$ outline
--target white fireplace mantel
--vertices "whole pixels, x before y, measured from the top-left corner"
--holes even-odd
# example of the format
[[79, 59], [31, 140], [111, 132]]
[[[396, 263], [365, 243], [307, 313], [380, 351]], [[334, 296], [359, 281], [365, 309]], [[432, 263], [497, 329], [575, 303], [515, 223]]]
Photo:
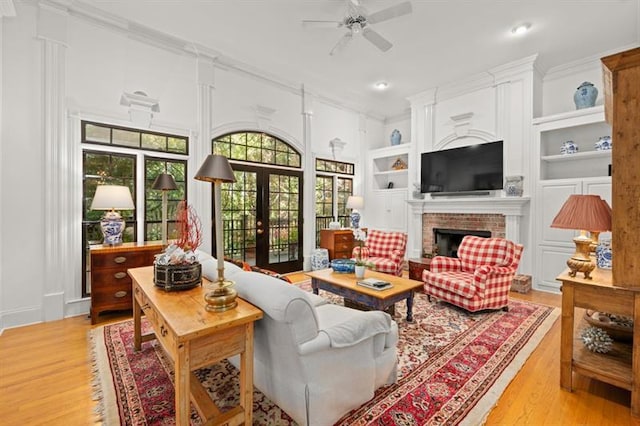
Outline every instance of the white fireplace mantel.
[[408, 241], [408, 253], [410, 257], [420, 257], [423, 250], [422, 245], [422, 217], [424, 213], [478, 214], [500, 214], [505, 216], [505, 238], [515, 242], [522, 242], [520, 226], [520, 218], [528, 213], [530, 197], [458, 197], [456, 198], [442, 198], [419, 200], [409, 200], [410, 211]]
[[421, 200], [409, 200], [408, 203], [413, 214], [434, 213], [463, 213], [486, 214], [502, 214], [506, 216], [523, 216], [527, 211], [526, 207], [530, 201], [530, 197], [460, 197], [458, 198], [449, 198]]

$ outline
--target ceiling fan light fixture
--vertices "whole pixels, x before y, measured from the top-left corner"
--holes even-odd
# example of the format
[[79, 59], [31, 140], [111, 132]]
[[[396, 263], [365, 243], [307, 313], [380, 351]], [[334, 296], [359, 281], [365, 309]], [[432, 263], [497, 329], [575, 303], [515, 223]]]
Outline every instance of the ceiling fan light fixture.
[[516, 26], [512, 28], [511, 33], [518, 36], [523, 35], [529, 31], [531, 27], [531, 23], [524, 23]]
[[359, 34], [362, 30], [362, 25], [358, 22], [354, 22], [351, 27], [352, 32], [355, 34]]
[[375, 83], [374, 87], [378, 90], [383, 91], [381, 90], [386, 90], [388, 87], [388, 83], [385, 81], [380, 81], [376, 83]]

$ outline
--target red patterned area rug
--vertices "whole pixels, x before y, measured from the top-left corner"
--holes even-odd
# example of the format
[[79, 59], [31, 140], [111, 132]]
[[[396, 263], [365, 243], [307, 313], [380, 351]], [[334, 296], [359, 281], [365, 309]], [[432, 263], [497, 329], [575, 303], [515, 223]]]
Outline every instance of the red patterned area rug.
[[[414, 306], [414, 323], [407, 323], [404, 302], [396, 305], [396, 320], [400, 328], [399, 353], [399, 378], [396, 384], [379, 389], [372, 400], [343, 417], [337, 425], [432, 425], [481, 424], [497, 401], [503, 391], [559, 316], [559, 309], [511, 299], [509, 312], [498, 311], [472, 314], [443, 303], [430, 303], [424, 294], [417, 294]], [[133, 320], [94, 328], [91, 337], [93, 346], [96, 398], [105, 425], [175, 425], [174, 412], [173, 371], [171, 361], [156, 341], [143, 343], [141, 352], [133, 351]], [[198, 370], [196, 374], [218, 406], [223, 410], [236, 405], [239, 387], [237, 370], [228, 362], [224, 361], [210, 367]], [[255, 425], [291, 425], [295, 423], [285, 413], [255, 388], [253, 409]], [[193, 426], [203, 424], [193, 408], [190, 420]], [[337, 297], [323, 292], [333, 303], [342, 303]], [[300, 286], [309, 290], [309, 282]]]

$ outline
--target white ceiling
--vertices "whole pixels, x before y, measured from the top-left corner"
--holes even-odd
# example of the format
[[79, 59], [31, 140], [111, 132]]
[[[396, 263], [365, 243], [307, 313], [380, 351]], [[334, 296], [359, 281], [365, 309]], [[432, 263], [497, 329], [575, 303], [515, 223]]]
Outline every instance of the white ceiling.
[[[346, 0], [84, 0], [80, 2], [182, 39], [208, 47], [226, 56], [294, 84], [304, 84], [313, 91], [346, 102], [362, 111], [385, 117], [392, 117], [405, 113], [409, 106], [406, 98], [427, 89], [452, 82], [537, 53], [539, 68], [543, 70], [594, 55], [639, 43], [639, 0], [412, 0], [413, 13], [371, 26], [395, 45], [385, 54], [361, 37], [357, 37], [337, 55], [330, 56], [329, 52], [346, 30], [342, 28], [304, 28], [300, 22], [305, 19], [341, 21], [347, 11]], [[370, 13], [398, 3], [404, 0], [360, 0]], [[512, 36], [510, 29], [521, 22], [532, 23], [531, 31], [523, 37]], [[381, 80], [388, 81], [389, 89], [383, 92], [375, 90], [372, 84]]]

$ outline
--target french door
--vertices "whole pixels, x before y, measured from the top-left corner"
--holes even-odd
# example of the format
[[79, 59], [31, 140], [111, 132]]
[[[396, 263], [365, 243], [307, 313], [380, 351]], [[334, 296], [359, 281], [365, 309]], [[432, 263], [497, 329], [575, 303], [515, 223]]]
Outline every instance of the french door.
[[[303, 245], [302, 218], [302, 171], [283, 169], [232, 163], [236, 182], [222, 185], [223, 242], [225, 256], [245, 261], [249, 264], [283, 273], [302, 270], [303, 262], [301, 250]], [[213, 253], [217, 252], [214, 246]]]

